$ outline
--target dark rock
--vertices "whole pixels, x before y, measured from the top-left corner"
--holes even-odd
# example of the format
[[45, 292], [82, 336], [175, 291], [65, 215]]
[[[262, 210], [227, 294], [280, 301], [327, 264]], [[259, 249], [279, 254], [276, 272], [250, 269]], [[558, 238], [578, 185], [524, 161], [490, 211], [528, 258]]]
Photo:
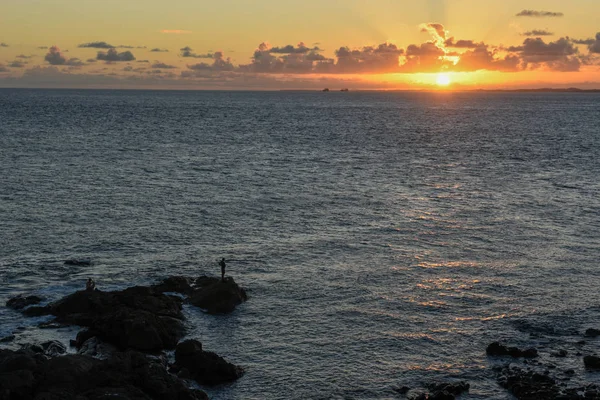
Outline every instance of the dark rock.
[[600, 369], [600, 357], [595, 356], [591, 355], [589, 355], [584, 357], [584, 364], [586, 368], [591, 369]]
[[552, 356], [562, 358], [566, 357], [568, 354], [568, 352], [566, 350], [562, 349], [560, 350], [552, 353]]
[[161, 293], [168, 292], [172, 292], [186, 294], [193, 294], [194, 290], [191, 285], [191, 279], [186, 277], [178, 276], [172, 276], [164, 280], [159, 284], [151, 286], [152, 288]]
[[398, 393], [402, 395], [405, 395], [410, 391], [410, 387], [406, 386], [401, 386], [403, 387], [393, 389]]
[[585, 335], [586, 337], [590, 337], [594, 338], [595, 337], [600, 336], [600, 330], [592, 328], [590, 328], [585, 331]]
[[517, 367], [513, 368], [505, 367], [502, 373], [498, 380], [499, 384], [511, 392], [518, 400], [549, 399], [557, 399], [561, 392], [559, 387], [554, 379], [549, 376], [532, 371], [526, 371]]
[[5, 343], [13, 341], [15, 339], [15, 335], [11, 335], [13, 334], [9, 335], [0, 339], [0, 343]]
[[91, 260], [89, 259], [67, 259], [69, 260], [65, 260], [64, 264], [66, 265], [83, 266], [90, 266], [91, 264]]
[[104, 360], [109, 359], [118, 352], [118, 349], [114, 346], [108, 343], [103, 342], [102, 340], [95, 336], [88, 339], [78, 348], [78, 354], [96, 358]]
[[201, 343], [194, 340], [187, 340], [177, 345], [175, 352], [176, 366], [180, 370], [187, 369], [194, 380], [201, 384], [208, 385], [217, 385], [234, 381], [243, 375], [243, 371], [241, 368], [229, 363], [219, 356], [211, 352], [203, 351]]
[[0, 399], [5, 400], [15, 399], [58, 400], [101, 400], [117, 399], [130, 400], [166, 400], [170, 399], [187, 400], [205, 400], [209, 397], [202, 391], [189, 389], [184, 382], [167, 372], [162, 364], [156, 362], [137, 352], [116, 353], [110, 360], [103, 361], [80, 355], [69, 355], [48, 359], [43, 356], [39, 357], [23, 351], [15, 352], [7, 350], [0, 350]]
[[139, 287], [133, 287], [120, 291], [111, 292], [93, 291], [78, 291], [48, 306], [49, 312], [56, 316], [57, 322], [75, 324], [89, 327], [93, 332], [91, 336], [77, 339], [76, 344], [80, 345], [92, 336], [97, 336], [124, 349], [130, 348], [146, 351], [153, 351], [168, 348], [174, 348], [178, 341], [184, 334], [184, 327], [181, 321], [183, 317], [181, 310], [182, 301], [155, 291], [151, 288]]
[[37, 306], [33, 306], [23, 310], [23, 314], [30, 317], [36, 317], [41, 316], [48, 315], [52, 312], [51, 311], [50, 307], [46, 306], [41, 307]]
[[224, 282], [220, 280], [222, 279], [203, 276], [199, 278], [195, 281], [196, 290], [188, 297], [188, 302], [212, 314], [224, 314], [233, 312], [236, 306], [247, 300], [247, 296], [245, 290], [239, 287], [232, 278], [226, 278]]
[[494, 342], [487, 346], [486, 354], [490, 356], [504, 356], [508, 355], [514, 358], [524, 357], [525, 358], [533, 358], [538, 356], [538, 353], [536, 349], [532, 348], [524, 350], [521, 350], [516, 347], [508, 347], [503, 345], [498, 342]]
[[31, 305], [40, 303], [43, 299], [41, 297], [33, 295], [27, 296], [22, 295], [18, 295], [9, 299], [6, 304], [7, 307], [17, 310], [21, 310], [26, 307]]
[[51, 357], [55, 357], [63, 354], [66, 353], [66, 347], [62, 343], [55, 340], [51, 341], [48, 341], [41, 344], [41, 346], [44, 350], [44, 354]]

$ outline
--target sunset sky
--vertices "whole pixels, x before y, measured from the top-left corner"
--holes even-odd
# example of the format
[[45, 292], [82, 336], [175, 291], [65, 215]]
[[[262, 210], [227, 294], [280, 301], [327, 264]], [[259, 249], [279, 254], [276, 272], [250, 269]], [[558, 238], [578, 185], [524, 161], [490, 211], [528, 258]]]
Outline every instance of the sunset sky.
[[398, 0], [171, 0], [3, 0], [0, 4], [0, 87], [81, 87], [181, 89], [316, 89], [325, 87], [359, 89], [451, 89], [563, 87], [600, 88], [600, 24], [598, 20], [598, 0], [506, 0], [501, 2], [488, 0], [425, 0], [421, 2]]

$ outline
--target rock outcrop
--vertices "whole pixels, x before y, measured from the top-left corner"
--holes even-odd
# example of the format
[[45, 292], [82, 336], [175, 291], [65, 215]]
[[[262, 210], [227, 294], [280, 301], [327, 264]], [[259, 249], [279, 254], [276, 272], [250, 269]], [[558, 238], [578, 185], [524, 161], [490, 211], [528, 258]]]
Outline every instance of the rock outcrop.
[[233, 312], [236, 306], [246, 301], [247, 297], [246, 291], [242, 288], [231, 278], [226, 278], [223, 282], [220, 278], [202, 276], [195, 279], [183, 277], [171, 277], [152, 287], [153, 289], [163, 293], [170, 292], [175, 292], [183, 294], [187, 296], [185, 301], [211, 314], [225, 314]]
[[182, 373], [188, 375], [198, 383], [211, 386], [234, 381], [243, 375], [243, 369], [226, 361], [215, 353], [204, 351], [200, 342], [193, 340], [187, 340], [177, 345], [175, 352], [175, 357], [176, 361], [173, 367], [173, 372]]
[[99, 360], [88, 356], [72, 355], [51, 358], [26, 350], [16, 351], [0, 350], [0, 399], [77, 399], [164, 400], [174, 399], [189, 400], [205, 400], [209, 398], [203, 391], [190, 389], [181, 380], [167, 372], [163, 365], [139, 352], [131, 351], [116, 354], [109, 360]]
[[487, 346], [486, 354], [490, 356], [510, 356], [514, 358], [518, 358], [522, 357], [527, 358], [533, 358], [538, 356], [538, 352], [535, 348], [531, 348], [524, 350], [519, 349], [516, 347], [510, 347], [503, 345], [498, 342], [494, 342]]

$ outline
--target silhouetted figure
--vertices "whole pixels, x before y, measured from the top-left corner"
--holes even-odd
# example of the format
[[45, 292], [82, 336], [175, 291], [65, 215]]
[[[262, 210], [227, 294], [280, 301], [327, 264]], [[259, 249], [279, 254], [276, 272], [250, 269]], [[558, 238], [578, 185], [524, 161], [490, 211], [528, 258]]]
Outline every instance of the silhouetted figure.
[[222, 281], [224, 281], [225, 269], [226, 267], [225, 260], [223, 257], [219, 263], [219, 264], [221, 268]]
[[94, 291], [95, 289], [95, 283], [93, 279], [89, 277], [86, 283], [86, 291]]

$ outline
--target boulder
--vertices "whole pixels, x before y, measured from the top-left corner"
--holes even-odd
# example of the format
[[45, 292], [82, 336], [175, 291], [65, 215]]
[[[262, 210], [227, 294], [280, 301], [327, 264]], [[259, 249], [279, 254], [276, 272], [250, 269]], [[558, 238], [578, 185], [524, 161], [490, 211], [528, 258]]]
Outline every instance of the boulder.
[[[173, 348], [186, 332], [182, 323], [182, 300], [161, 293], [146, 287], [134, 287], [119, 291], [112, 292], [92, 291], [78, 291], [46, 306], [35, 309], [31, 307], [25, 310], [26, 315], [36, 315], [53, 314], [58, 322], [63, 323], [75, 324], [88, 327], [93, 331], [91, 336], [100, 336], [104, 341], [110, 342], [123, 349], [135, 349], [145, 351], [155, 351]], [[76, 340], [74, 345], [79, 346], [87, 339]]]
[[28, 306], [32, 305], [37, 304], [43, 301], [43, 298], [33, 295], [27, 296], [23, 295], [19, 295], [9, 299], [6, 304], [7, 307], [17, 310], [21, 310]]
[[587, 369], [600, 369], [600, 357], [592, 355], [589, 355], [584, 357], [584, 364]]
[[247, 296], [245, 290], [239, 287], [232, 278], [226, 278], [223, 282], [222, 279], [203, 276], [199, 278], [195, 281], [196, 288], [194, 292], [189, 296], [187, 301], [193, 305], [202, 309], [211, 314], [225, 314], [233, 312], [236, 306], [247, 300]]
[[177, 345], [175, 352], [175, 369], [177, 372], [185, 370], [198, 383], [211, 386], [234, 381], [243, 375], [243, 371], [241, 367], [236, 366], [226, 361], [221, 357], [211, 352], [203, 351], [201, 343], [195, 340], [187, 340]]
[[185, 383], [166, 371], [163, 364], [138, 352], [130, 351], [122, 353], [115, 353], [109, 360], [100, 360], [81, 355], [69, 355], [48, 359], [44, 356], [32, 354], [25, 350], [21, 351], [0, 350], [0, 399], [73, 400], [98, 400], [102, 399], [109, 400], [119, 399], [126, 400], [208, 400], [207, 394], [199, 390], [189, 389]]
[[585, 336], [594, 338], [595, 337], [600, 336], [600, 330], [594, 328], [590, 328], [585, 331]]
[[152, 286], [153, 289], [157, 291], [162, 293], [167, 292], [172, 292], [184, 294], [191, 294], [194, 290], [191, 285], [191, 279], [187, 277], [179, 276], [173, 276], [165, 279], [160, 283]]
[[521, 350], [516, 347], [508, 347], [497, 342], [492, 342], [486, 349], [486, 354], [489, 356], [510, 356], [514, 358], [524, 357], [525, 358], [533, 358], [538, 356], [538, 352], [535, 348], [531, 348], [523, 350]]

